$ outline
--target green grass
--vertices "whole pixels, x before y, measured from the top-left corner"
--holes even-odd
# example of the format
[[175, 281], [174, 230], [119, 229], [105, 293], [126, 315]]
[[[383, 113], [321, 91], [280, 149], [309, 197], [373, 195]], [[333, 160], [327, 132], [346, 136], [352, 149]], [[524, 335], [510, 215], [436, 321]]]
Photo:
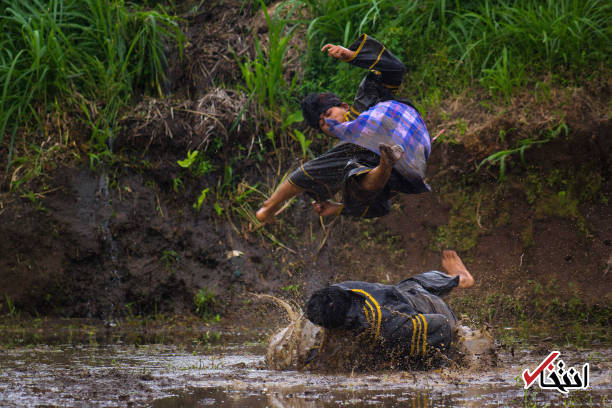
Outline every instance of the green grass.
[[554, 344], [573, 344], [580, 347], [589, 347], [594, 339], [609, 344], [608, 329], [612, 315], [608, 304], [587, 304], [578, 293], [562, 296], [557, 293], [557, 285], [553, 280], [545, 284], [530, 279], [525, 287], [526, 293], [520, 296], [512, 295], [493, 290], [484, 297], [470, 295], [453, 297], [448, 303], [458, 316], [465, 315], [468, 320], [478, 325], [486, 323], [497, 328], [496, 337], [503, 343], [507, 344], [522, 339], [552, 337]]
[[544, 72], [550, 72], [559, 77], [575, 75], [582, 79], [583, 70], [590, 71], [609, 58], [611, 33], [608, 23], [612, 17], [612, 3], [600, 0], [508, 0], [452, 1], [438, 0], [401, 2], [332, 0], [326, 2], [310, 0], [302, 1], [314, 15], [308, 29], [311, 47], [307, 58], [309, 65], [307, 82], [327, 89], [342, 88], [348, 85], [345, 72], [336, 73], [335, 62], [323, 62], [318, 51], [321, 45], [327, 42], [334, 42], [348, 46], [361, 31], [376, 37], [404, 61], [409, 68], [410, 83], [406, 87], [411, 95], [424, 96], [424, 87], [456, 89], [478, 79], [492, 94], [501, 94], [507, 97], [516, 89], [526, 83], [531, 76]]
[[286, 57], [290, 47], [290, 42], [294, 35], [298, 26], [290, 23], [290, 17], [293, 11], [289, 9], [287, 17], [281, 18], [276, 15], [270, 16], [262, 0], [261, 3], [268, 29], [268, 46], [264, 49], [257, 35], [254, 36], [256, 56], [253, 60], [242, 60], [236, 56], [246, 85], [246, 90], [250, 93], [254, 93], [259, 104], [268, 110], [274, 112], [282, 105], [286, 104], [298, 77], [294, 77], [288, 84], [284, 76], [284, 67], [287, 62]]
[[287, 148], [290, 136], [298, 136], [290, 133], [288, 127], [297, 121], [302, 121], [301, 115], [298, 111], [295, 90], [298, 79], [297, 75], [288, 78], [286, 68], [290, 63], [288, 56], [289, 51], [292, 47], [291, 42], [299, 27], [298, 22], [293, 18], [296, 8], [291, 2], [286, 6], [278, 7], [276, 13], [270, 15], [263, 1], [260, 2], [268, 29], [267, 34], [267, 47], [263, 47], [258, 35], [254, 36], [256, 54], [254, 59], [241, 58], [234, 54], [239, 66], [245, 84], [243, 88], [251, 97], [255, 96], [259, 109], [257, 120], [263, 125], [264, 132], [271, 145], [272, 150], [278, 152], [278, 148]]
[[366, 29], [376, 25], [377, 21], [381, 18], [382, 7], [388, 9], [392, 3], [388, 1], [380, 0], [302, 0], [302, 2], [307, 8], [313, 17], [308, 26], [307, 32], [309, 40], [315, 41], [315, 46], [320, 48], [323, 44], [323, 41], [327, 41], [347, 44], [350, 41], [352, 41], [357, 37]]
[[[0, 102], [0, 147], [8, 139], [8, 155], [3, 167], [7, 170], [11, 167], [17, 145], [25, 143], [39, 132], [52, 138], [54, 130], [45, 118], [60, 112], [75, 112], [90, 130], [91, 149], [95, 151], [106, 150], [115, 129], [119, 110], [129, 102], [135, 91], [150, 90], [161, 96], [167, 61], [164, 48], [169, 41], [182, 48], [184, 38], [179, 29], [175, 18], [158, 11], [131, 9], [121, 0], [104, 1], [100, 0], [0, 0], [0, 83], [2, 95]], [[68, 140], [54, 140], [54, 142], [68, 144]]]

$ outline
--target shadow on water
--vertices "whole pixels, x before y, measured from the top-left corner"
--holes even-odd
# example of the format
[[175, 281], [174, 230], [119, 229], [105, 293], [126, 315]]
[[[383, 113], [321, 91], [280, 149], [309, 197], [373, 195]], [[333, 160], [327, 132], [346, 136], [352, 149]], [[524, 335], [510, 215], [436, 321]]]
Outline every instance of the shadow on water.
[[359, 407], [373, 406], [392, 407], [502, 407], [511, 406], [528, 407], [543, 406], [554, 407], [611, 406], [607, 400], [612, 388], [612, 349], [583, 350], [569, 349], [561, 351], [566, 364], [579, 365], [588, 361], [591, 367], [590, 388], [564, 396], [553, 390], [531, 390], [526, 393], [517, 379], [524, 368], [534, 368], [542, 358], [541, 353], [528, 349], [515, 351], [514, 355], [501, 353], [498, 366], [482, 371], [459, 371], [446, 368], [430, 371], [389, 371], [362, 373], [321, 374], [308, 372], [267, 370], [264, 363], [264, 348], [262, 344], [241, 344], [237, 345], [194, 347], [153, 345], [139, 346], [116, 345], [110, 346], [42, 346], [35, 348], [0, 348], [0, 406], [16, 407], [29, 406], [151, 406], [159, 408], [182, 407], [326, 407], [344, 406]]

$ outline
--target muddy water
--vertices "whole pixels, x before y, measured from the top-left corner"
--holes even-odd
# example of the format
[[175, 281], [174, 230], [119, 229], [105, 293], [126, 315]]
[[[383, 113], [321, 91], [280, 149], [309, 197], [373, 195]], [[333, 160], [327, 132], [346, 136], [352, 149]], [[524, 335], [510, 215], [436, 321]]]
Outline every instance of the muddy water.
[[612, 386], [612, 349], [579, 350], [560, 349], [565, 364], [581, 367], [586, 362], [590, 362], [590, 388], [585, 391], [573, 391], [565, 398], [556, 390], [539, 390], [526, 393], [516, 379], [524, 367], [534, 369], [548, 352], [516, 351], [513, 355], [501, 352], [498, 367], [481, 371], [459, 371], [446, 368], [433, 371], [405, 372], [350, 373], [330, 375], [290, 371], [271, 371], [264, 368], [264, 348], [260, 345], [236, 345], [193, 350], [184, 347], [151, 345], [147, 346], [66, 346], [0, 349], [0, 406], [16, 407], [37, 406], [151, 406], [160, 408], [181, 407], [328, 407], [337, 406], [366, 407], [455, 407], [542, 406], [546, 404], [551, 407], [574, 406], [610, 406]]

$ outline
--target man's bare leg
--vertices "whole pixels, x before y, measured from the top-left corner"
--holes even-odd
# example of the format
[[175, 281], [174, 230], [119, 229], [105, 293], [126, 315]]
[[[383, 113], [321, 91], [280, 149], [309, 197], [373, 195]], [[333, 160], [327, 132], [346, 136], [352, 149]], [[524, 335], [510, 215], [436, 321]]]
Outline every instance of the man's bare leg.
[[379, 144], [380, 156], [380, 161], [379, 165], [366, 174], [360, 184], [363, 189], [369, 191], [374, 191], [381, 190], [387, 182], [390, 176], [393, 166], [404, 154], [404, 149], [399, 145], [392, 146], [382, 143]]
[[276, 213], [281, 207], [284, 202], [304, 192], [305, 190], [293, 184], [291, 184], [286, 178], [269, 199], [265, 201], [260, 209], [256, 212], [256, 218], [263, 223], [274, 223]]
[[474, 285], [474, 280], [472, 276], [465, 266], [460, 258], [454, 250], [444, 250], [442, 253], [442, 267], [446, 270], [449, 275], [454, 276], [459, 276], [459, 283], [458, 288], [468, 288]]

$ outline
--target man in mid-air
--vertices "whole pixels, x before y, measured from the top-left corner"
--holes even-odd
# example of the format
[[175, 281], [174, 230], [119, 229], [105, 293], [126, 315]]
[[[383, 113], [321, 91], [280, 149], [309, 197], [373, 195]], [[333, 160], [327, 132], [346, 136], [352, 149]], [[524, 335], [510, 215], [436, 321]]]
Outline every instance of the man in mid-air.
[[[400, 86], [406, 69], [400, 60], [375, 39], [364, 34], [347, 49], [338, 45], [327, 44], [321, 49], [332, 57], [359, 67], [369, 69], [368, 73], [359, 86], [351, 107], [332, 93], [312, 93], [302, 101], [302, 109], [305, 120], [310, 126], [343, 141], [327, 152], [301, 165], [290, 174], [256, 213], [258, 220], [264, 223], [274, 222], [275, 216], [285, 201], [305, 192], [314, 199], [313, 210], [321, 216], [341, 214], [368, 218], [386, 215], [390, 209], [390, 198], [399, 192], [413, 194], [431, 191], [424, 181], [426, 164], [431, 148], [429, 135], [424, 122], [419, 113], [409, 101], [396, 97], [394, 93]], [[342, 202], [330, 201], [338, 191], [342, 191]]]

